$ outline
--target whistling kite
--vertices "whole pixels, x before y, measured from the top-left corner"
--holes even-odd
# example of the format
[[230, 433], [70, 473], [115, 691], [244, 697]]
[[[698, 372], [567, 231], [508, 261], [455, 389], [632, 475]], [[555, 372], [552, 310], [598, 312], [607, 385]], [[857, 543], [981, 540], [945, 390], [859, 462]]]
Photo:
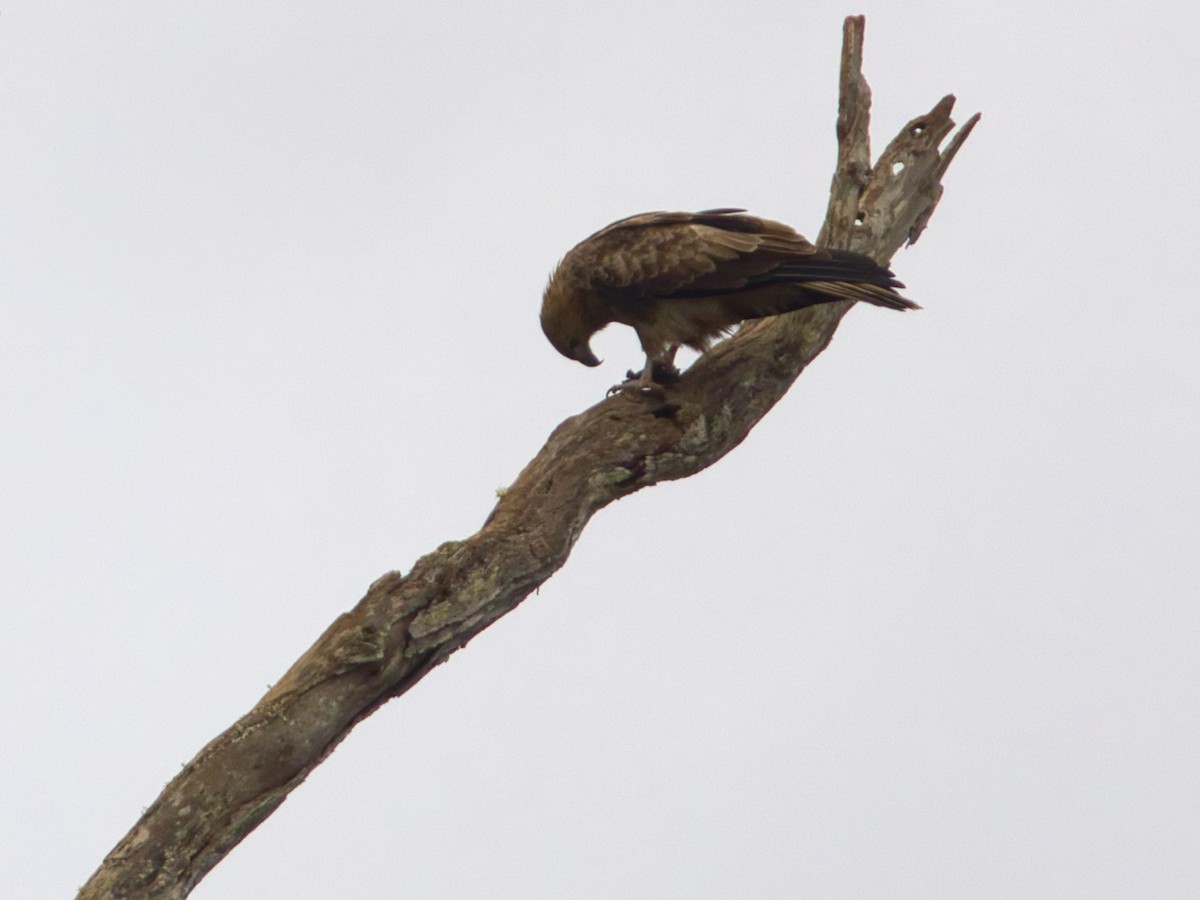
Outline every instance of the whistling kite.
[[716, 209], [697, 212], [651, 212], [622, 219], [599, 231], [570, 250], [555, 269], [545, 290], [540, 318], [544, 334], [561, 354], [591, 367], [600, 363], [588, 345], [592, 335], [613, 321], [634, 327], [648, 360], [636, 386], [648, 389], [656, 376], [666, 379], [677, 373], [672, 361], [680, 344], [701, 351], [740, 322], [831, 302], [860, 300], [897, 310], [920, 308], [894, 291], [904, 286], [889, 271], [866, 256], [848, 251], [818, 248], [785, 224], [744, 214], [740, 209]]

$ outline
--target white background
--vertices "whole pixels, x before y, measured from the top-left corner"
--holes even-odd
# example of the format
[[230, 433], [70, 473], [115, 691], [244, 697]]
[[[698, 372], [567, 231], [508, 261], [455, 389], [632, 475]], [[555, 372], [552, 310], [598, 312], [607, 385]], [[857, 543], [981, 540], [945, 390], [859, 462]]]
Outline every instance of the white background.
[[187, 759], [244, 711], [374, 578], [476, 528], [556, 423], [596, 401], [641, 356], [628, 329], [600, 335], [598, 371], [567, 363], [546, 344], [535, 319], [546, 274], [569, 246], [612, 219], [643, 210], [743, 206], [816, 235], [832, 170], [841, 19], [865, 11], [876, 148], [948, 91], [985, 117], [946, 178], [946, 195], [921, 242], [892, 261], [923, 313], [857, 308], [792, 392], [731, 456], [703, 475], [643, 492], [597, 515], [562, 573], [409, 693], [369, 720], [196, 890], [195, 898], [1003, 898], [1200, 896], [1200, 362], [1196, 250], [1199, 33], [1195, 4], [645, 2], [517, 3], [9, 3], [0, 10], [0, 708], [0, 894], [15, 898], [69, 897]]

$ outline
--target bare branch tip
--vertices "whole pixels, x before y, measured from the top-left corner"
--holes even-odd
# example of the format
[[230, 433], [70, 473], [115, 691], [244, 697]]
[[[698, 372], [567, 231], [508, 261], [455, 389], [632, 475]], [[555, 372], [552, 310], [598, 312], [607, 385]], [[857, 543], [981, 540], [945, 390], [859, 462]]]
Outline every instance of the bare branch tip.
[[861, 66], [865, 33], [865, 16], [848, 16], [844, 21], [843, 30], [843, 45], [842, 50], [843, 68], [849, 66], [855, 74], [861, 72]]
[[952, 138], [942, 153], [936, 170], [939, 178], [944, 173], [965, 141], [981, 118], [981, 113], [977, 112], [969, 118]]
[[939, 100], [928, 114], [930, 118], [949, 118], [956, 101], [956, 97], [952, 94], [948, 94]]

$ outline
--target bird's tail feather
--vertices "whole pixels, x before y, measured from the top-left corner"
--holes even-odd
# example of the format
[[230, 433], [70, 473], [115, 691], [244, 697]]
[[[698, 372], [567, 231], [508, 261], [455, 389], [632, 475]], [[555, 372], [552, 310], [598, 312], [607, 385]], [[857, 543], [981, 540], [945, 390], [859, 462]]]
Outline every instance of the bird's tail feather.
[[819, 294], [831, 300], [844, 300], [868, 302], [875, 305], [900, 311], [920, 309], [919, 305], [899, 294], [890, 287], [882, 286], [871, 283], [855, 283], [843, 281], [812, 281], [803, 284], [803, 292], [809, 294]]

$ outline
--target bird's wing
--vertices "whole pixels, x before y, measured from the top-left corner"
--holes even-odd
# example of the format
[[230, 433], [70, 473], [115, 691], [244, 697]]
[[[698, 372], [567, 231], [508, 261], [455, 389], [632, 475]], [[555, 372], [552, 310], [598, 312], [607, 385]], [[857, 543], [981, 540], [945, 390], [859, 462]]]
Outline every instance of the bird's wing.
[[818, 250], [788, 226], [773, 221], [743, 214], [741, 210], [723, 209], [696, 213], [668, 212], [647, 213], [620, 220], [591, 236], [572, 251], [570, 262], [589, 288], [615, 304], [637, 304], [647, 300], [691, 297], [741, 290], [751, 281], [786, 263], [800, 265]]

